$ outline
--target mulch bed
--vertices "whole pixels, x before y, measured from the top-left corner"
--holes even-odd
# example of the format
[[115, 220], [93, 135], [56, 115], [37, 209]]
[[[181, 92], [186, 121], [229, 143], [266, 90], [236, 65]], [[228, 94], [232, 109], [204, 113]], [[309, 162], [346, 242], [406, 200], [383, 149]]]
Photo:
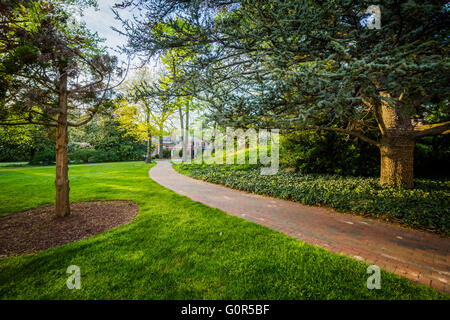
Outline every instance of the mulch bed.
[[0, 219], [0, 257], [12, 256], [37, 252], [90, 237], [129, 222], [134, 219], [138, 212], [138, 207], [135, 203], [128, 201], [99, 201], [95, 202], [87, 202], [71, 203], [71, 214], [66, 217], [56, 217], [54, 213], [54, 206], [41, 207], [21, 212], [14, 213]]

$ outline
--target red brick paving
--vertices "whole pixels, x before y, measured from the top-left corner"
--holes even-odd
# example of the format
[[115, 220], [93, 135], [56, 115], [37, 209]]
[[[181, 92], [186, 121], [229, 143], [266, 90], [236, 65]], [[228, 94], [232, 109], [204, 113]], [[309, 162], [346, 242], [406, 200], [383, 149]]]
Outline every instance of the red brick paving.
[[150, 170], [149, 174], [152, 179], [165, 187], [211, 207], [217, 208], [228, 213], [271, 228], [311, 244], [320, 246], [332, 252], [345, 254], [361, 261], [377, 265], [386, 270], [442, 291], [450, 293], [450, 239], [421, 231], [408, 229], [403, 227], [348, 214], [342, 214], [330, 209], [303, 205], [299, 203], [272, 198], [230, 189], [222, 186], [193, 179], [180, 174], [174, 170], [169, 162], [162, 161]]

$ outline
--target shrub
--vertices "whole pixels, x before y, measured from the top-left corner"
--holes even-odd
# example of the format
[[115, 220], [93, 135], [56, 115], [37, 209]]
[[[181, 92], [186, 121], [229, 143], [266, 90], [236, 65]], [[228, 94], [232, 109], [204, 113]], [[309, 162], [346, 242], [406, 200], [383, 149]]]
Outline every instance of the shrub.
[[281, 136], [280, 143], [280, 165], [284, 168], [294, 168], [297, 172], [304, 173], [313, 173], [334, 174], [360, 176], [377, 176], [379, 173], [379, 149], [366, 143], [344, 135], [332, 132], [308, 131], [300, 131]]
[[48, 165], [54, 163], [55, 161], [56, 156], [54, 151], [48, 150], [47, 151], [43, 151], [36, 154], [35, 154], [30, 162], [30, 164], [37, 165]]
[[34, 153], [30, 161], [30, 164], [39, 165], [47, 165], [51, 164], [55, 162], [56, 156], [54, 146], [53, 144], [43, 144], [39, 146], [39, 147]]
[[163, 152], [163, 158], [167, 159], [171, 157], [171, 151], [168, 149], [164, 149], [162, 150]]
[[92, 162], [102, 162], [115, 161], [119, 161], [117, 160], [113, 160], [116, 158], [114, 157], [110, 157], [108, 154], [108, 152], [100, 150], [96, 150], [91, 159]]
[[[280, 165], [284, 168], [292, 168], [301, 173], [318, 173], [363, 176], [378, 176], [380, 164], [379, 159], [379, 149], [358, 139], [345, 135], [332, 132], [308, 131], [299, 131], [289, 134], [285, 134], [280, 137]], [[417, 177], [450, 177], [450, 138], [450, 134], [424, 137], [416, 141], [414, 160], [414, 171]], [[447, 121], [444, 117], [440, 122]], [[377, 137], [371, 136], [371, 138], [377, 139]]]
[[69, 154], [69, 158], [76, 163], [83, 162], [81, 163], [86, 163], [93, 162], [92, 158], [96, 152], [93, 148], [79, 148]]
[[175, 167], [180, 172], [195, 178], [214, 183], [222, 184], [228, 187], [300, 202], [309, 205], [325, 205], [341, 211], [353, 212], [362, 215], [369, 215], [381, 218], [388, 221], [396, 221], [412, 227], [429, 229], [436, 232], [450, 234], [450, 180], [438, 180], [416, 179], [416, 188], [412, 190], [382, 186], [378, 182], [378, 178], [364, 177], [346, 177], [337, 175], [288, 173], [281, 170], [278, 174], [271, 176], [260, 175], [259, 168], [252, 166], [212, 165], [202, 165], [180, 164]]

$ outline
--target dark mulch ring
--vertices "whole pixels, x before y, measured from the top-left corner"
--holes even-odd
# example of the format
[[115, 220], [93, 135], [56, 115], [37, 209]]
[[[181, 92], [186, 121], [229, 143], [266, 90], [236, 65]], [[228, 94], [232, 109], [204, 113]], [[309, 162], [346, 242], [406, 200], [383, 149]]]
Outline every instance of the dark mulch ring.
[[138, 212], [138, 207], [135, 203], [128, 201], [98, 201], [96, 202], [87, 202], [71, 203], [71, 214], [66, 217], [56, 217], [54, 213], [54, 206], [41, 207], [21, 212], [14, 213], [0, 219], [0, 257], [13, 256], [23, 254], [33, 253], [90, 237], [129, 222], [134, 219]]

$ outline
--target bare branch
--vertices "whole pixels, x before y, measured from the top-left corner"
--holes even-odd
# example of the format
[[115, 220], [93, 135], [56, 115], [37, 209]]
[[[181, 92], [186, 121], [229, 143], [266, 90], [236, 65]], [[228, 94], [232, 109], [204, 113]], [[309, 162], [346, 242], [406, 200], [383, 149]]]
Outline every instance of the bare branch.
[[421, 137], [430, 135], [445, 134], [449, 134], [450, 132], [450, 121], [434, 124], [430, 124], [418, 126], [414, 128], [414, 136], [417, 137]]
[[315, 129], [319, 130], [332, 131], [340, 133], [349, 134], [359, 138], [364, 141], [375, 146], [380, 147], [381, 145], [380, 143], [372, 139], [365, 136], [359, 132], [356, 131], [339, 128], [325, 127], [317, 127], [313, 129]]
[[35, 122], [28, 121], [24, 122], [0, 122], [0, 125], [5, 126], [16, 126], [35, 124], [33, 125], [51, 126], [56, 127], [56, 124], [50, 123], [45, 123]]

